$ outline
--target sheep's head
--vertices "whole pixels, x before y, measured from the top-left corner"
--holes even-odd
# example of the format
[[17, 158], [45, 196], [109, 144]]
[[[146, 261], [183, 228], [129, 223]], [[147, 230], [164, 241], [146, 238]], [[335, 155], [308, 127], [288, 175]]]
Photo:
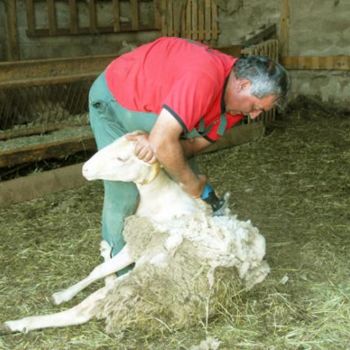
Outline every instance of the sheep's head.
[[84, 165], [82, 171], [84, 177], [88, 180], [104, 180], [130, 182], [134, 182], [140, 184], [145, 184], [155, 177], [159, 171], [160, 166], [158, 162], [151, 164], [149, 164], [139, 159], [135, 154], [135, 142], [127, 139], [125, 135], [99, 151], [88, 160]]

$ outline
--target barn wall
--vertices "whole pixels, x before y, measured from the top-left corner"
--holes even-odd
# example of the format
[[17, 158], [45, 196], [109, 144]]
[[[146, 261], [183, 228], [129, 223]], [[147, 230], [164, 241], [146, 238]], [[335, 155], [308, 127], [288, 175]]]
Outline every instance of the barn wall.
[[[326, 1], [312, 0], [289, 0], [290, 17], [289, 32], [289, 56], [321, 56], [350, 55], [350, 28], [349, 24], [350, 12], [350, 0], [330, 0]], [[218, 0], [220, 8], [219, 17], [221, 34], [219, 40], [219, 46], [226, 46], [240, 44], [241, 38], [265, 24], [276, 23], [279, 27], [283, 0], [266, 0], [262, 2], [258, 0]], [[292, 99], [300, 94], [314, 97], [326, 103], [334, 103], [340, 107], [348, 108], [348, 98], [350, 90], [350, 71], [322, 71], [300, 70], [290, 72], [292, 79]]]
[[[122, 47], [123, 39], [130, 43], [140, 43], [150, 41], [160, 35], [156, 32], [151, 31], [147, 32], [121, 33], [113, 33], [93, 35], [92, 34], [82, 35], [76, 35], [48, 37], [28, 37], [26, 33], [27, 27], [26, 9], [25, 0], [17, 0], [18, 26], [18, 36], [20, 51], [20, 56], [22, 60], [27, 59], [52, 58], [69, 57], [117, 53]], [[38, 16], [38, 26], [41, 20], [43, 25], [47, 19], [47, 14], [44, 5], [42, 8], [42, 15]], [[68, 22], [68, 18], [62, 18], [61, 14], [60, 23]], [[104, 6], [102, 3], [97, 6]], [[88, 18], [86, 15], [86, 22]]]
[[[349, 24], [350, 12], [350, 2], [346, 0], [339, 0], [325, 1], [311, 0], [307, 1], [299, 0], [290, 1], [290, 31], [289, 54], [297, 56], [317, 56], [350, 55], [350, 28]], [[327, 103], [334, 104], [345, 109], [349, 109], [348, 103], [350, 88], [350, 71], [292, 71], [292, 97], [300, 94], [313, 96]]]
[[218, 42], [218, 46], [223, 46], [238, 45], [242, 43], [242, 39], [249, 34], [249, 33], [259, 29], [263, 25], [268, 25], [280, 22], [279, 21], [280, 11], [280, 0], [265, 0], [263, 3], [258, 0], [218, 0], [219, 10], [219, 22], [220, 34]]

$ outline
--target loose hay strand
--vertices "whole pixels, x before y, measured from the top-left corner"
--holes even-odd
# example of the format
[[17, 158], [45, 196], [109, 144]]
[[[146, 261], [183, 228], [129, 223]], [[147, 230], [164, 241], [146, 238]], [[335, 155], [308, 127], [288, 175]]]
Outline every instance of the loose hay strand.
[[[347, 349], [350, 336], [350, 286], [349, 282], [350, 220], [349, 214], [350, 202], [350, 119], [314, 108], [309, 110], [303, 107], [298, 110], [289, 112], [289, 117], [276, 122], [274, 132], [258, 142], [201, 156], [198, 161], [217, 191], [223, 193], [228, 190], [232, 193], [231, 209], [242, 219], [250, 219], [267, 238], [267, 259], [273, 270], [265, 282], [248, 292], [243, 290], [233, 296], [230, 303], [217, 305], [220, 314], [213, 318], [206, 317], [203, 323], [184, 330], [168, 329], [160, 316], [155, 322], [159, 323], [160, 335], [155, 337], [147, 328], [131, 334], [126, 331], [111, 335], [105, 334], [103, 321], [93, 321], [83, 326], [34, 332], [26, 335], [16, 334], [0, 338], [0, 349], [12, 350], [83, 349], [144, 349], [161, 350], [188, 349], [210, 336], [221, 341], [220, 349], [272, 349], [276, 350], [315, 349]], [[0, 278], [1, 303], [0, 308], [1, 321], [43, 312], [47, 313], [57, 311], [58, 307], [52, 305], [48, 298], [54, 292], [82, 278], [99, 262], [98, 249], [100, 238], [100, 216], [103, 194], [101, 183], [92, 183], [77, 190], [53, 194], [31, 202], [19, 204], [0, 210], [0, 242], [2, 274]], [[96, 283], [66, 306], [72, 306], [102, 284]], [[283, 284], [279, 282], [286, 274], [289, 279]]]

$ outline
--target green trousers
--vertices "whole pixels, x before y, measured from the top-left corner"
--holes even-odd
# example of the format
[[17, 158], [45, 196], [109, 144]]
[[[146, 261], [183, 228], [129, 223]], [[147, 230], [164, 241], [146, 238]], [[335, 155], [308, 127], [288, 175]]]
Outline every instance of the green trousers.
[[[94, 134], [98, 149], [103, 148], [125, 134], [137, 130], [150, 131], [154, 125], [157, 115], [150, 113], [146, 113], [132, 112], [125, 109], [116, 101], [109, 91], [105, 79], [105, 75], [101, 74], [92, 85], [89, 94], [89, 113], [90, 123]], [[139, 196], [137, 188], [135, 184], [116, 181], [104, 181], [104, 202], [102, 216], [102, 238], [108, 242], [112, 248], [112, 256], [116, 255], [122, 248], [125, 244], [122, 234], [124, 218], [131, 215], [136, 212]]]
[[[94, 134], [98, 149], [103, 148], [125, 134], [137, 130], [142, 130], [146, 132], [150, 132], [157, 118], [157, 114], [152, 113], [136, 112], [130, 111], [122, 107], [114, 98], [107, 87], [104, 72], [95, 81], [92, 86], [89, 93], [89, 113], [90, 123]], [[135, 184], [116, 181], [104, 181], [104, 200], [102, 216], [102, 239], [106, 240], [112, 247], [112, 256], [116, 255], [122, 248], [125, 244], [122, 233], [124, 220], [127, 216], [134, 214], [136, 210], [139, 198], [138, 190]], [[195, 171], [196, 166], [193, 158], [190, 163]], [[192, 137], [198, 136], [198, 133], [192, 133], [185, 136]]]

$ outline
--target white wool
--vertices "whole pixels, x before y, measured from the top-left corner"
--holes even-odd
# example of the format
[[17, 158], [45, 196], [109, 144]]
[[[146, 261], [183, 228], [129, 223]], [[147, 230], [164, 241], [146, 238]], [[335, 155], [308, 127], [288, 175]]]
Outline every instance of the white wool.
[[[212, 275], [218, 266], [229, 267], [235, 266], [238, 271], [240, 278], [252, 287], [255, 283], [254, 279], [261, 281], [269, 271], [268, 266], [263, 260], [265, 253], [265, 240], [256, 227], [252, 225], [250, 221], [243, 221], [239, 220], [227, 210], [225, 216], [212, 216], [212, 212], [203, 201], [194, 199], [190, 196], [162, 170], [149, 184], [145, 179], [149, 179], [153, 167], [134, 156], [134, 143], [122, 137], [96, 154], [84, 165], [83, 172], [88, 179], [97, 179], [127, 181], [135, 181], [140, 193], [140, 201], [136, 215], [149, 219], [158, 230], [166, 233], [170, 237], [166, 240], [165, 247], [170, 254], [174, 254], [184, 239], [189, 240], [198, 247], [199, 257], [208, 263], [212, 268]], [[155, 264], [165, 263], [166, 259], [158, 257], [150, 257]], [[209, 281], [213, 278], [209, 273]]]

